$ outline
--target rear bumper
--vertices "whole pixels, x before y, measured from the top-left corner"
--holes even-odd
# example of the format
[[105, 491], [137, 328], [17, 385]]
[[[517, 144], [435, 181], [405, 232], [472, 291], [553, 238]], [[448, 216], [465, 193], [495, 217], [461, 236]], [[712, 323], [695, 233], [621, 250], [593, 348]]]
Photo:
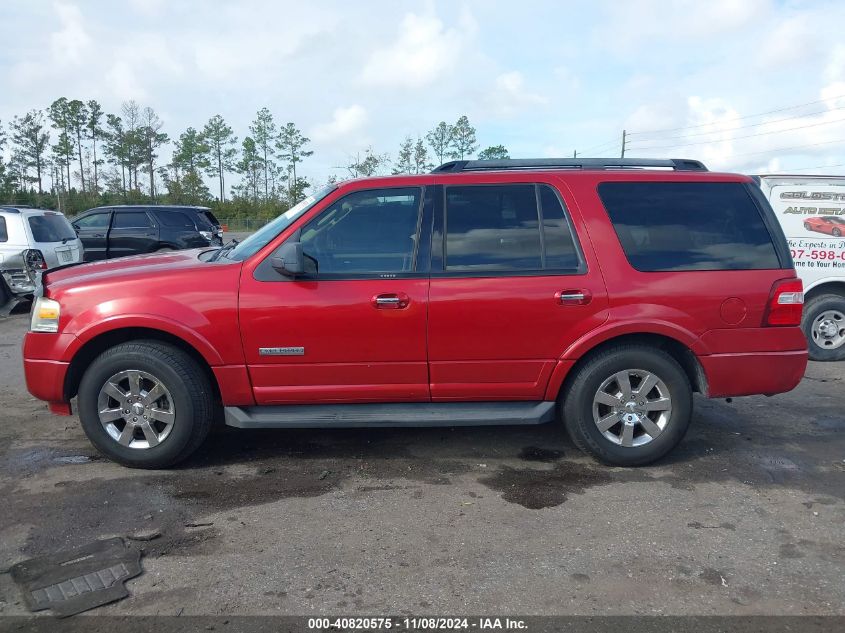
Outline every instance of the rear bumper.
[[706, 375], [708, 386], [708, 397], [715, 398], [763, 394], [768, 395], [787, 392], [795, 388], [804, 375], [808, 360], [807, 350], [790, 351], [716, 354], [700, 356], [699, 360]]

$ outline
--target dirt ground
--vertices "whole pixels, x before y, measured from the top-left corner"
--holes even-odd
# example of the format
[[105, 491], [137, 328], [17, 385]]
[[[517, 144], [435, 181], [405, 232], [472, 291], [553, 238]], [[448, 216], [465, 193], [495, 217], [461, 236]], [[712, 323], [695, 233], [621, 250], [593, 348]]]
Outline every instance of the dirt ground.
[[162, 536], [138, 545], [144, 549], [143, 575], [128, 582], [131, 597], [93, 612], [105, 614], [469, 614], [845, 614], [845, 365], [812, 363], [802, 384], [791, 394], [737, 399], [732, 404], [698, 398], [692, 431], [671, 456], [656, 466], [636, 469], [605, 468], [577, 452], [558, 426], [480, 428], [253, 432], [225, 429], [215, 433], [193, 459], [174, 471], [129, 470], [101, 459], [85, 439], [76, 418], [52, 416], [25, 391], [19, 347], [29, 317], [21, 313], [0, 321], [0, 489], [0, 615], [27, 613], [7, 570], [14, 562], [107, 537], [158, 529]]

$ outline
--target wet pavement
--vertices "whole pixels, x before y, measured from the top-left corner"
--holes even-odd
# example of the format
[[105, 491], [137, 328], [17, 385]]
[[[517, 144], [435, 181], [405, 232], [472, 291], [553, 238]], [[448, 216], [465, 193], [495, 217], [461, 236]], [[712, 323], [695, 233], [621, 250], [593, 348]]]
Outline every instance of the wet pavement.
[[144, 551], [144, 574], [128, 582], [130, 598], [94, 611], [111, 614], [401, 614], [410, 613], [597, 614], [845, 614], [845, 365], [812, 363], [798, 390], [786, 395], [735, 399], [732, 404], [696, 397], [693, 428], [678, 449], [656, 466], [635, 469], [607, 468], [578, 453], [559, 426], [434, 429], [215, 431], [197, 455], [174, 471], [134, 471], [105, 461], [90, 447], [75, 417], [55, 417], [24, 391], [19, 345], [29, 319], [22, 313], [0, 321], [0, 486], [4, 501], [0, 529], [0, 614], [24, 614], [25, 606], [7, 571], [15, 562], [115, 535], [153, 538], [133, 542]]

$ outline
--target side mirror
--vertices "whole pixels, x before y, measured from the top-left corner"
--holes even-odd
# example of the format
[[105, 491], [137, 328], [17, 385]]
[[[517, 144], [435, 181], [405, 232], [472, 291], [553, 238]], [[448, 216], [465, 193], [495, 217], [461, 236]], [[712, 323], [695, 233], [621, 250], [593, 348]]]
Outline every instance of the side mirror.
[[271, 266], [279, 273], [286, 276], [293, 277], [305, 273], [305, 258], [303, 252], [301, 243], [288, 241], [283, 244], [270, 259]]

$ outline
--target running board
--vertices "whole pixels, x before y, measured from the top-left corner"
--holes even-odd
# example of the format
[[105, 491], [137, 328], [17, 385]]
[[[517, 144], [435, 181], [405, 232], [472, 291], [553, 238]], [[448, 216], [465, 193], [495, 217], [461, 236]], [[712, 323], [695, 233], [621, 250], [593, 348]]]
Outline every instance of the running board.
[[500, 402], [474, 402], [342, 404], [286, 405], [239, 407], [225, 407], [225, 424], [240, 428], [324, 428], [377, 427], [437, 427], [503, 425], [531, 425], [549, 422], [554, 419], [555, 401], [504, 401]]

